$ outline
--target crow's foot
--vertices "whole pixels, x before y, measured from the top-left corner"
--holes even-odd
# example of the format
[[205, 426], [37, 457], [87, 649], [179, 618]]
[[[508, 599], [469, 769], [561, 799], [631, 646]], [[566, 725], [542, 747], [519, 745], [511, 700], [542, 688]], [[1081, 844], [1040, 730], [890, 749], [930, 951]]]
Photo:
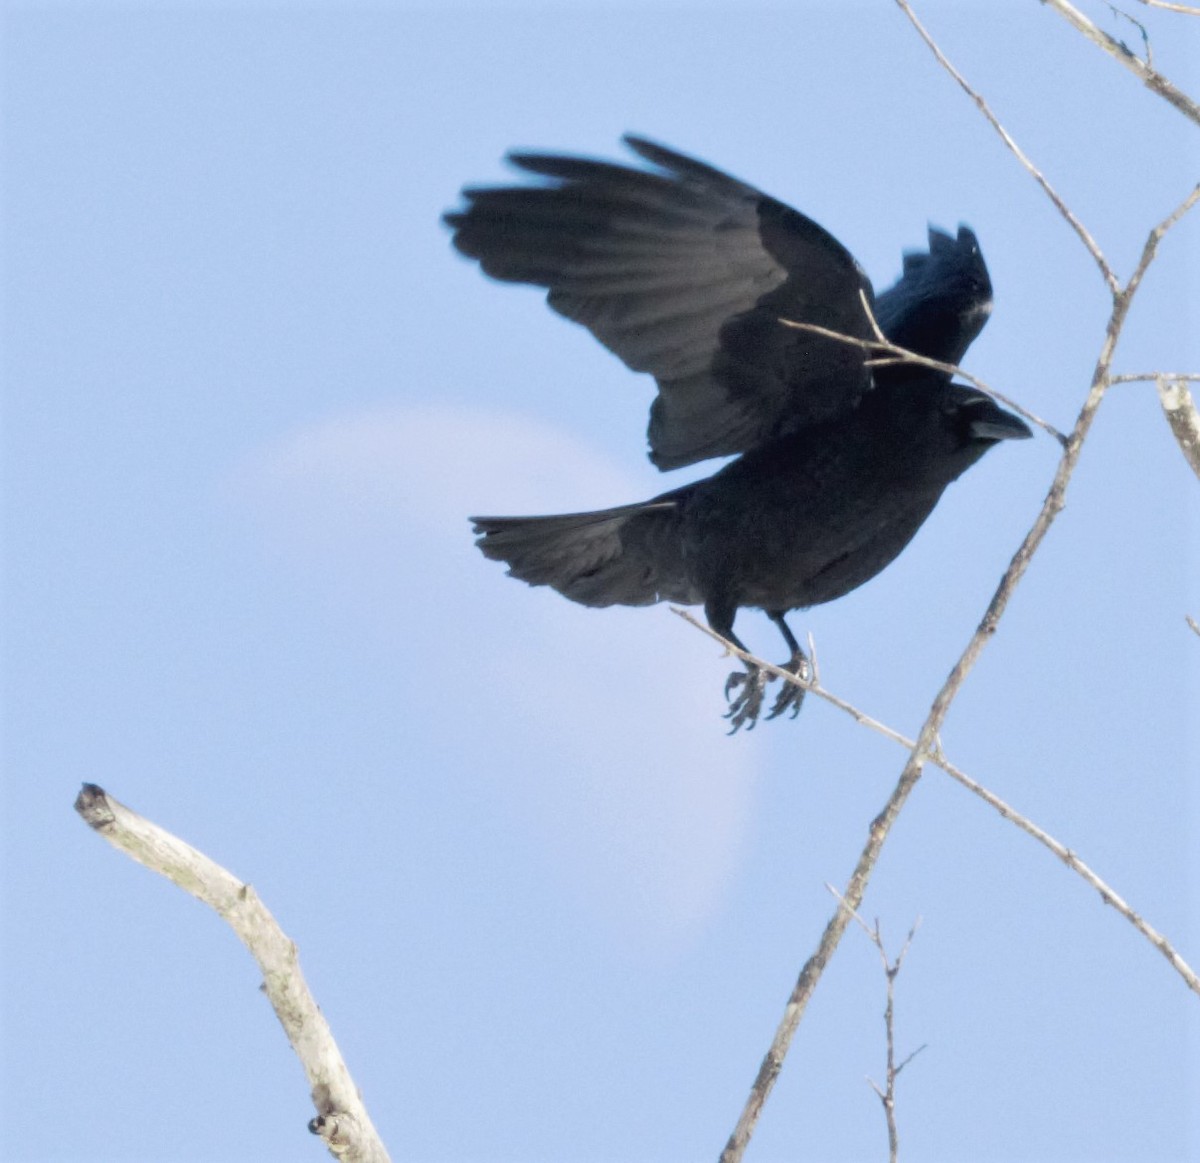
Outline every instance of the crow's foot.
[[[772, 719], [791, 709], [791, 719], [798, 715], [805, 693], [805, 687], [785, 681], [767, 718]], [[796, 676], [804, 682], [811, 682], [814, 673], [810, 661], [803, 651], [797, 650], [781, 668]]]
[[[761, 716], [766, 686], [777, 677], [770, 675], [756, 667], [748, 666], [746, 670], [731, 673], [725, 685], [725, 694], [730, 706], [724, 717], [731, 721], [730, 735], [742, 728], [753, 729]], [[766, 719], [773, 719], [790, 710], [792, 719], [798, 714], [805, 694], [805, 687], [785, 681]], [[781, 668], [807, 682], [812, 681], [813, 673], [811, 662], [802, 651], [797, 650]]]
[[768, 680], [767, 674], [758, 668], [748, 665], [746, 670], [732, 671], [725, 685], [724, 692], [730, 706], [724, 717], [731, 721], [730, 735], [745, 726], [747, 730], [753, 729], [761, 712], [765, 687]]

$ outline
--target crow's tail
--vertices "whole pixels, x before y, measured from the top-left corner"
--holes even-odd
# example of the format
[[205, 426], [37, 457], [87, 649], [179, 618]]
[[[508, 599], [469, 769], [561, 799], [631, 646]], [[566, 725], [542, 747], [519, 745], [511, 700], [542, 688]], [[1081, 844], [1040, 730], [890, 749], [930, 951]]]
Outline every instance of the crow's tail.
[[472, 517], [477, 544], [486, 557], [508, 563], [509, 574], [532, 585], [549, 585], [571, 600], [587, 606], [648, 605], [663, 599], [690, 605], [700, 600], [686, 579], [682, 558], [680, 528], [681, 491], [646, 502], [592, 512], [530, 517]]

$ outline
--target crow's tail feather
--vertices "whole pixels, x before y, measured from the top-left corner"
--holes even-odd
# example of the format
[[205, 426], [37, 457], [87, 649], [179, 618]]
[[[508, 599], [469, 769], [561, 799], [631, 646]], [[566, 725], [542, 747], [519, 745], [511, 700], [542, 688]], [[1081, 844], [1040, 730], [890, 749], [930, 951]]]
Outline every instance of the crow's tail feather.
[[655, 500], [593, 512], [527, 517], [471, 517], [480, 550], [489, 558], [507, 563], [509, 574], [532, 585], [548, 585], [570, 599], [586, 606], [647, 605], [662, 600], [691, 604], [700, 600], [686, 579], [681, 552], [679, 495], [669, 494]]

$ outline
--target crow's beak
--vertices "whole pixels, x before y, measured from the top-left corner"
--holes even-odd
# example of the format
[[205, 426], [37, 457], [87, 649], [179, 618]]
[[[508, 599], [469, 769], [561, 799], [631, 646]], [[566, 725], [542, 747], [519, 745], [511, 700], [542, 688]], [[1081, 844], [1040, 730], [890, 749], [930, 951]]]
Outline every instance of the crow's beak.
[[990, 406], [976, 406], [977, 414], [972, 417], [969, 427], [972, 436], [977, 439], [997, 441], [1007, 439], [1023, 439], [1032, 437], [1032, 430], [1018, 417], [988, 401]]

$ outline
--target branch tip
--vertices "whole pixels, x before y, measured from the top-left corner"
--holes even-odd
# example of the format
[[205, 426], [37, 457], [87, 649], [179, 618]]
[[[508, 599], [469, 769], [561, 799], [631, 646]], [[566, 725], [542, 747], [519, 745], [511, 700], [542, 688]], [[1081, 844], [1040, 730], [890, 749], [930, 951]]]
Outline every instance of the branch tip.
[[74, 803], [74, 809], [88, 826], [96, 830], [104, 829], [114, 824], [115, 816], [106, 792], [99, 786], [85, 781]]

